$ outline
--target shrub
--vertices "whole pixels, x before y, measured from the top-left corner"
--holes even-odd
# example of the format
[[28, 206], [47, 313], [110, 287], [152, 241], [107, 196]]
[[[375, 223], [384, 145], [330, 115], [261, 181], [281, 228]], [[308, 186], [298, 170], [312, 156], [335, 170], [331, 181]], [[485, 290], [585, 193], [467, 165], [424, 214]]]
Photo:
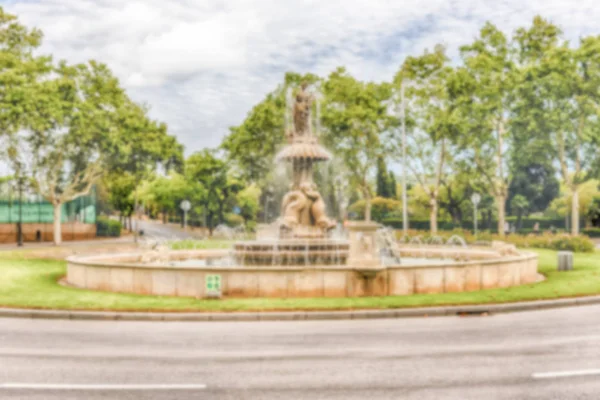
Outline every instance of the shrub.
[[[539, 235], [530, 234], [530, 235], [511, 234], [502, 238], [498, 235], [487, 232], [479, 232], [476, 237], [472, 232], [455, 229], [456, 230], [439, 232], [435, 235], [431, 235], [430, 231], [417, 231], [413, 230], [409, 231], [409, 239], [419, 236], [422, 241], [426, 242], [433, 236], [438, 236], [447, 241], [452, 235], [456, 234], [464, 238], [468, 244], [474, 244], [480, 241], [490, 242], [493, 240], [497, 240], [516, 245], [521, 248], [540, 248], [561, 251], [585, 252], [587, 253], [595, 251], [595, 244], [586, 236], [572, 236], [565, 234], [556, 234], [546, 233]], [[402, 231], [397, 231], [397, 238], [402, 239]]]
[[225, 215], [225, 219], [226, 225], [230, 226], [231, 227], [243, 226], [244, 224], [244, 218], [241, 216], [233, 213], [229, 213]]
[[588, 236], [589, 237], [596, 238], [600, 238], [600, 228], [588, 228], [582, 230], [582, 233]]
[[[552, 226], [557, 233], [565, 229], [565, 219], [552, 219], [540, 217], [535, 218], [531, 218], [523, 218], [519, 232], [525, 234], [531, 233], [536, 223], [538, 223], [540, 231], [550, 230]], [[469, 230], [473, 229], [473, 220], [464, 220], [459, 224], [449, 221], [438, 220], [438, 230], [443, 231], [460, 228]], [[389, 215], [381, 220], [376, 220], [388, 226], [398, 229], [402, 229], [402, 219]], [[430, 225], [429, 220], [416, 220], [410, 219], [409, 224], [411, 229], [424, 230], [430, 230]], [[505, 219], [514, 227], [518, 218], [510, 216]], [[494, 220], [489, 225], [492, 229], [496, 229], [498, 221]], [[478, 227], [481, 229], [484, 225], [484, 221], [478, 220]], [[583, 225], [583, 220], [579, 222]]]
[[[403, 204], [399, 201], [394, 199], [379, 197], [374, 197], [371, 202], [371, 216], [372, 220], [380, 222], [390, 215], [401, 210]], [[356, 214], [359, 219], [363, 219], [365, 210], [365, 200], [360, 200], [349, 206], [348, 212]]]
[[100, 237], [120, 237], [122, 227], [120, 221], [110, 219], [105, 217], [98, 217], [96, 225], [97, 225], [97, 231], [96, 235]]

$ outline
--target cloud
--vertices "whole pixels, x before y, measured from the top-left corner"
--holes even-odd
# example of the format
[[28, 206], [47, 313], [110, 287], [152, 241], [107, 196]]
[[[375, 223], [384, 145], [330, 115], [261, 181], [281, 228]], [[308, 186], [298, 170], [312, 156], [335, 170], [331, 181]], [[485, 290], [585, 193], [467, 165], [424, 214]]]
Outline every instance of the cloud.
[[566, 0], [509, 0], [501, 1], [463, 0], [408, 0], [400, 1], [378, 0], [298, 0], [292, 1], [252, 0], [141, 0], [124, 2], [120, 0], [13, 0], [4, 5], [7, 10], [18, 15], [22, 22], [42, 29], [45, 34], [44, 51], [73, 62], [95, 59], [108, 63], [135, 100], [149, 104], [152, 116], [168, 123], [170, 128], [186, 146], [188, 154], [203, 147], [216, 147], [231, 126], [239, 124], [252, 106], [280, 83], [286, 71], [310, 72], [326, 75], [338, 66], [344, 65], [359, 78], [378, 81], [390, 80], [406, 55], [420, 53], [438, 43], [444, 43], [455, 57], [459, 46], [471, 40], [485, 21], [490, 20], [508, 33], [520, 26], [528, 25], [535, 14], [540, 14], [561, 26], [569, 39], [576, 41], [579, 36], [598, 33], [597, 22], [600, 18], [600, 9], [593, 0], [582, 0], [576, 3]]

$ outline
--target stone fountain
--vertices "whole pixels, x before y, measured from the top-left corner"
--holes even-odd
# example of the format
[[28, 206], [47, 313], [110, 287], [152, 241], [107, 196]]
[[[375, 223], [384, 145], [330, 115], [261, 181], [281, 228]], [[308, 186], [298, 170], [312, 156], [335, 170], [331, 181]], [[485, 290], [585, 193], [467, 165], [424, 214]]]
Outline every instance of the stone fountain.
[[311, 111], [314, 97], [307, 89], [308, 85], [304, 82], [297, 92], [293, 104], [287, 104], [293, 116], [293, 124], [286, 126], [287, 145], [276, 155], [276, 162], [287, 162], [291, 164], [293, 173], [290, 190], [283, 198], [279, 222], [279, 237], [273, 240], [261, 240], [235, 243], [234, 248], [234, 255], [237, 261], [243, 265], [341, 265], [346, 264], [349, 253], [348, 241], [331, 238], [330, 232], [336, 227], [336, 222], [327, 216], [325, 203], [313, 179], [313, 168], [316, 163], [331, 160], [331, 154], [318, 143], [318, 132], [313, 132], [313, 120]]
[[[318, 128], [313, 131], [311, 113], [312, 96], [304, 83], [295, 94], [295, 100], [289, 99], [286, 126], [287, 144], [276, 157], [278, 161], [291, 163], [293, 173], [290, 190], [283, 198], [276, 234], [269, 238], [236, 242], [231, 250], [194, 250], [168, 251], [159, 243], [141, 253], [74, 256], [67, 260], [67, 283], [76, 287], [106, 291], [167, 296], [214, 297], [214, 288], [208, 284], [219, 280], [222, 297], [262, 297], [267, 298], [318, 297], [394, 296], [421, 293], [444, 293], [480, 290], [536, 283], [538, 279], [536, 254], [517, 251], [514, 247], [495, 242], [489, 247], [467, 247], [461, 239], [453, 238], [444, 246], [440, 237], [427, 244], [417, 240], [408, 244], [398, 244], [393, 231], [382, 231], [377, 224], [366, 221], [355, 221], [346, 225], [349, 240], [336, 238], [334, 231], [335, 222], [327, 217], [324, 202], [313, 180], [314, 163], [327, 161], [332, 157], [318, 142]], [[314, 121], [318, 127], [318, 114]]]

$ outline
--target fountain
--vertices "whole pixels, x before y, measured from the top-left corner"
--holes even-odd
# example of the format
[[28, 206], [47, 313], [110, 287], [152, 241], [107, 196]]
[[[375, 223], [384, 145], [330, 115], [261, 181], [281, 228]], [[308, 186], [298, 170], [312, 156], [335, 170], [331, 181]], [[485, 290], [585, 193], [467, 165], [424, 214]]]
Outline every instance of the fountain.
[[[288, 90], [288, 102], [286, 116], [287, 144], [276, 156], [276, 162], [287, 162], [292, 165], [293, 177], [289, 192], [284, 196], [281, 207], [281, 215], [278, 221], [280, 235], [274, 240], [265, 240], [247, 241], [235, 243], [233, 253], [235, 260], [243, 265], [341, 265], [346, 263], [349, 252], [349, 243], [345, 240], [333, 238], [331, 234], [338, 224], [327, 217], [325, 203], [313, 180], [313, 167], [315, 163], [331, 160], [331, 155], [318, 142], [318, 115], [316, 120], [317, 134], [312, 129], [311, 107], [314, 97], [307, 90], [308, 85], [303, 83], [297, 93], [292, 106]], [[290, 124], [289, 111], [292, 107], [293, 124]]]
[[[352, 221], [343, 228], [327, 216], [325, 204], [313, 180], [313, 168], [316, 163], [328, 161], [332, 157], [318, 142], [319, 123], [311, 120], [312, 95], [308, 93], [306, 83], [294, 95], [289, 90], [285, 129], [288, 143], [275, 157], [278, 162], [291, 164], [293, 173], [290, 190], [283, 198], [280, 218], [272, 225], [267, 225], [257, 234], [258, 240], [238, 241], [228, 250], [207, 249], [167, 250], [163, 242], [150, 240], [145, 251], [128, 254], [109, 254], [71, 257], [67, 261], [67, 283], [75, 287], [115, 292], [203, 298], [216, 297], [211, 281], [223, 282], [218, 297], [261, 297], [265, 298], [382, 296], [471, 291], [533, 283], [537, 281], [537, 256], [501, 242], [492, 242], [490, 246], [468, 247], [462, 238], [455, 235], [444, 244], [441, 237], [435, 236], [427, 240], [420, 236], [396, 240], [395, 232], [368, 221]], [[226, 239], [241, 239], [242, 231], [222, 226], [216, 229], [216, 235]]]

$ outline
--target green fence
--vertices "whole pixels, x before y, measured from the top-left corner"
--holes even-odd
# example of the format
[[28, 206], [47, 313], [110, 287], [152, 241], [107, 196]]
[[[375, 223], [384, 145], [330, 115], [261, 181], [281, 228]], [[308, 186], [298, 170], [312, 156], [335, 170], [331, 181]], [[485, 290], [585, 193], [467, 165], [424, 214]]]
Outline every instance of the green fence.
[[[26, 223], [53, 223], [53, 206], [38, 195], [25, 189], [20, 197], [16, 184], [9, 182], [5, 182], [0, 185], [0, 224], [10, 224], [19, 222]], [[92, 224], [96, 224], [96, 194], [94, 188], [89, 195], [83, 196], [62, 205], [61, 216], [61, 221], [64, 223], [78, 221], [83, 223]], [[18, 201], [21, 197], [22, 202]]]

